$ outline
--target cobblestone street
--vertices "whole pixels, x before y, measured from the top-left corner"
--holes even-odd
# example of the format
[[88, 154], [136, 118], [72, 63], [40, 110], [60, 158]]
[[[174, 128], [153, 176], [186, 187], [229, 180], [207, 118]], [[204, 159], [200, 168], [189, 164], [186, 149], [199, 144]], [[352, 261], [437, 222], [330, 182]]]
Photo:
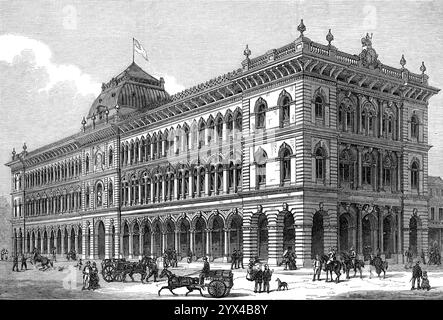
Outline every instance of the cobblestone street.
[[[280, 268], [275, 268], [272, 280], [270, 293], [253, 293], [254, 283], [246, 279], [246, 270], [234, 270], [234, 285], [228, 299], [255, 299], [259, 300], [268, 299], [299, 299], [303, 300], [318, 299], [443, 299], [443, 268], [423, 266], [423, 270], [427, 270], [432, 289], [428, 292], [420, 290], [411, 291], [411, 271], [406, 269], [401, 265], [395, 265], [389, 267], [386, 279], [369, 278], [369, 270], [367, 266], [363, 273], [363, 279], [353, 278], [347, 281], [343, 275], [339, 284], [324, 282], [325, 276], [322, 272], [322, 282], [312, 282], [311, 269], [305, 268], [294, 271], [285, 271]], [[0, 299], [148, 299], [210, 299], [208, 292], [204, 291], [204, 298], [195, 292], [185, 297], [186, 288], [175, 289], [177, 296], [173, 296], [168, 290], [164, 290], [159, 298], [157, 291], [166, 284], [165, 279], [154, 283], [151, 278], [149, 284], [141, 284], [139, 275], [134, 275], [136, 282], [131, 282], [128, 276], [128, 282], [105, 282], [100, 275], [100, 282], [101, 288], [95, 291], [82, 291], [82, 279], [81, 272], [74, 268], [75, 262], [56, 262], [53, 269], [45, 271], [35, 270], [31, 264], [29, 270], [20, 272], [12, 272], [12, 263], [0, 261]], [[202, 266], [198, 263], [188, 264], [180, 262], [178, 268], [171, 269], [176, 275], [188, 275], [197, 277]], [[277, 278], [288, 283], [289, 291], [277, 291]], [[211, 269], [224, 269], [229, 268], [228, 264], [212, 264]]]

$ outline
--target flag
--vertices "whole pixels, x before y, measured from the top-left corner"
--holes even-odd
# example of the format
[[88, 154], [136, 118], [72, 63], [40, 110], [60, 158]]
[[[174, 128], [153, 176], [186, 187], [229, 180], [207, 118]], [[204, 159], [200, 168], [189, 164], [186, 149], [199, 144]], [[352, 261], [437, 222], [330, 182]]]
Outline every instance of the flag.
[[149, 61], [148, 58], [147, 53], [143, 46], [141, 45], [137, 39], [133, 38], [133, 46], [135, 50], [136, 51], [140, 54], [142, 55], [145, 60]]

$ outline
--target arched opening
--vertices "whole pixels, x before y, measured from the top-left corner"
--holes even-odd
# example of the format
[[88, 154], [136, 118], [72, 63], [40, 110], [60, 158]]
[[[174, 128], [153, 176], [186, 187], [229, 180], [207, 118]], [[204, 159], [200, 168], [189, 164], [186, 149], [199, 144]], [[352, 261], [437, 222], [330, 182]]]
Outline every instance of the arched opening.
[[31, 247], [30, 251], [34, 251], [32, 250], [35, 249], [35, 232], [32, 232], [31, 239], [32, 239], [31, 243]]
[[123, 257], [128, 258], [129, 256], [129, 227], [127, 223], [125, 221], [123, 229]]
[[363, 252], [365, 259], [368, 259], [369, 255], [374, 252], [378, 248], [374, 247], [376, 246], [376, 231], [377, 233], [376, 227], [377, 225], [376, 220], [372, 215], [368, 214], [363, 217], [362, 224], [362, 238]]
[[161, 229], [160, 222], [157, 220], [154, 225], [153, 231], [154, 233], [154, 250], [153, 254], [158, 257], [161, 257], [162, 255], [162, 234]]
[[[31, 252], [31, 241], [29, 232], [27, 233], [26, 246], [26, 250], [27, 248], [26, 252], [29, 253]], [[53, 241], [53, 236], [51, 232], [51, 241]]]
[[387, 258], [390, 258], [390, 256], [394, 251], [392, 237], [392, 232], [391, 228], [392, 224], [392, 217], [393, 216], [389, 215], [383, 219], [383, 251], [386, 255]]
[[68, 243], [69, 239], [68, 237], [68, 233], [67, 229], [65, 229], [64, 235], [63, 239], [64, 237], [63, 246], [63, 254], [67, 254], [68, 252]]
[[166, 249], [174, 249], [175, 247], [175, 227], [173, 222], [169, 219], [168, 220], [166, 223]]
[[148, 224], [146, 223], [145, 222], [143, 233], [144, 233], [143, 244], [143, 254], [148, 255], [148, 256], [151, 255], [151, 230]]
[[99, 259], [104, 259], [105, 257], [105, 227], [103, 222], [101, 221], [98, 222], [97, 231], [97, 252]]
[[267, 260], [268, 254], [268, 221], [266, 215], [263, 213], [261, 213], [258, 218], [258, 253], [259, 259]]
[[71, 229], [70, 238], [70, 246], [71, 250], [75, 250], [75, 232], [74, 228]]
[[82, 230], [80, 227], [78, 231], [78, 238], [77, 236], [78, 245], [77, 243], [78, 249], [78, 254], [82, 254], [83, 253], [82, 240]]
[[194, 254], [195, 254], [197, 258], [203, 257], [206, 253], [205, 246], [205, 234], [206, 224], [203, 218], [199, 217], [196, 222], [195, 227], [195, 237]]
[[218, 258], [223, 257], [224, 239], [224, 234], [223, 230], [224, 226], [224, 222], [220, 216], [216, 216], [214, 219], [211, 232], [211, 251], [212, 255], [214, 258]]
[[311, 257], [315, 257], [316, 253], [320, 255], [324, 253], [324, 234], [323, 217], [322, 212], [318, 211], [314, 214], [313, 218], [313, 222], [311, 236], [312, 241], [311, 250]]
[[48, 238], [47, 231], [44, 231], [43, 240], [43, 253], [47, 254], [49, 253], [48, 248]]
[[418, 222], [416, 218], [414, 217], [412, 217], [409, 222], [409, 245], [410, 249], [414, 255], [417, 255], [418, 250], [417, 245], [417, 230]]
[[342, 214], [339, 219], [339, 242], [340, 250], [342, 253], [344, 251], [348, 251], [352, 245], [350, 239], [350, 233], [349, 231], [350, 223], [349, 219], [348, 214]]
[[292, 250], [295, 246], [295, 235], [294, 218], [292, 213], [288, 211], [284, 213], [283, 228], [283, 253], [290, 246]]
[[115, 243], [115, 227], [113, 224], [111, 227], [111, 236], [109, 242], [110, 240], [110, 257], [113, 258], [115, 257], [115, 250], [116, 252]]
[[179, 243], [180, 247], [179, 250], [179, 254], [183, 257], [187, 256], [188, 248], [189, 250], [190, 236], [190, 225], [189, 221], [185, 219], [181, 219], [180, 223], [179, 236]]
[[132, 240], [133, 248], [133, 255], [134, 257], [138, 257], [140, 254], [140, 229], [138, 223], [135, 223], [133, 227], [133, 242]]
[[91, 231], [89, 227], [87, 227], [87, 229], [85, 237], [85, 251], [84, 253], [85, 257], [90, 257], [90, 247]]
[[241, 217], [237, 214], [235, 214], [232, 219], [229, 228], [229, 232], [230, 236], [229, 240], [230, 246], [230, 252], [232, 253], [234, 249], [241, 250], [242, 250], [242, 221]]
[[[41, 250], [41, 235], [40, 231], [38, 231], [37, 236], [37, 248], [40, 252]], [[15, 239], [17, 239], [16, 236]], [[14, 251], [17, 252], [17, 251], [18, 250]]]
[[57, 234], [57, 239], [56, 250], [57, 254], [61, 254], [62, 252], [62, 243], [61, 245], [62, 241], [61, 231], [62, 230], [58, 229]]

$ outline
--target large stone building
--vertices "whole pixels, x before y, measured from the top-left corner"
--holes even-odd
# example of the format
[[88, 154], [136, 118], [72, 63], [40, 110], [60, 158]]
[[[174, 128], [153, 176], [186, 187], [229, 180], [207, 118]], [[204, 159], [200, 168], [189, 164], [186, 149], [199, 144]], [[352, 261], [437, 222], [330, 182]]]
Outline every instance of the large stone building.
[[429, 86], [423, 63], [420, 74], [410, 73], [402, 56], [399, 69], [382, 64], [372, 45], [372, 36], [366, 35], [361, 41], [363, 49], [359, 56], [342, 52], [332, 45], [333, 37], [330, 31], [326, 37], [327, 45], [316, 43], [304, 36], [305, 28], [302, 21], [298, 28], [300, 35], [292, 43], [253, 58], [247, 46], [240, 68], [171, 96], [165, 91], [163, 79], [155, 79], [133, 63], [123, 72], [102, 86], [102, 91], [92, 105], [80, 132], [33, 151], [14, 152], [11, 162], [13, 217], [13, 245], [16, 251], [29, 251], [36, 246], [44, 253], [55, 246], [59, 254], [74, 248], [86, 258], [128, 257], [137, 259], [143, 253], [159, 256], [167, 248], [176, 248], [182, 256], [190, 248], [197, 257], [207, 256], [225, 262], [234, 248], [242, 248], [246, 260], [255, 255], [275, 266], [287, 246], [295, 248], [299, 264], [309, 263], [313, 254], [335, 246], [341, 251], [353, 246], [360, 252], [380, 249], [388, 258], [397, 259], [408, 246], [417, 251], [428, 247], [428, 99], [440, 90]]
[[428, 188], [429, 190], [429, 229], [428, 231], [429, 247], [437, 246], [441, 251], [443, 243], [443, 180], [441, 177], [437, 177], [429, 176]]

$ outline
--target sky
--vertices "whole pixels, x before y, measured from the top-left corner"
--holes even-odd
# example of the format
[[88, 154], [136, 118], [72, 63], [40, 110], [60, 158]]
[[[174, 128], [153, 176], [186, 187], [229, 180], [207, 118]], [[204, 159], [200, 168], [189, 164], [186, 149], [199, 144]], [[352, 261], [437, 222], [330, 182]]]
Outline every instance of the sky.
[[[373, 34], [373, 45], [382, 63], [399, 68], [401, 55], [405, 54], [406, 66], [411, 72], [420, 73], [419, 67], [424, 60], [431, 85], [443, 89], [443, 1], [426, 0], [382, 1], [327, 0], [321, 1], [296, 0], [286, 1], [143, 1], [139, 0], [45, 1], [18, 1], [0, 0], [0, 195], [8, 195], [10, 191], [10, 171], [4, 164], [10, 160], [12, 148], [20, 152], [25, 141], [29, 151], [80, 131], [82, 117], [86, 115], [95, 97], [99, 94], [102, 82], [106, 82], [126, 68], [132, 61], [132, 37], [138, 39], [148, 53], [149, 62], [136, 55], [135, 60], [147, 72], [157, 77], [164, 76], [166, 90], [172, 94], [240, 67], [246, 43], [252, 52], [251, 58], [287, 44], [298, 37], [297, 27], [302, 17], [307, 29], [304, 35], [317, 42], [326, 43], [325, 37], [330, 27], [335, 39], [333, 43], [339, 50], [354, 54], [361, 53], [361, 38], [368, 32]], [[433, 146], [429, 153], [429, 175], [443, 175], [443, 125], [443, 92], [429, 100], [429, 143]]]

